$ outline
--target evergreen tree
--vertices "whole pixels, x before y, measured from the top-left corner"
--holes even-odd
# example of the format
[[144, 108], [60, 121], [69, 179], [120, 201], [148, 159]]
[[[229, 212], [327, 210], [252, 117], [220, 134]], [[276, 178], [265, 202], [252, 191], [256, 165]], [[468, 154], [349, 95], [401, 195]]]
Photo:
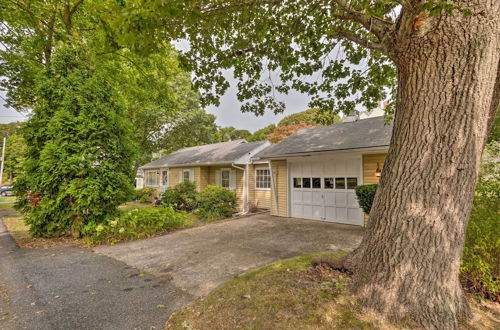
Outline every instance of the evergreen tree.
[[125, 119], [123, 100], [111, 86], [105, 71], [100, 71], [98, 61], [83, 47], [64, 45], [57, 49], [50, 64], [37, 79], [37, 97], [32, 117], [23, 130], [23, 134], [28, 146], [25, 172], [17, 181], [16, 188], [21, 199], [18, 205], [26, 215], [26, 220], [34, 236], [58, 236], [73, 232], [79, 232], [85, 224], [92, 222], [101, 222], [115, 213], [119, 204], [127, 200], [132, 191], [133, 167], [135, 152], [131, 138], [131, 128]]

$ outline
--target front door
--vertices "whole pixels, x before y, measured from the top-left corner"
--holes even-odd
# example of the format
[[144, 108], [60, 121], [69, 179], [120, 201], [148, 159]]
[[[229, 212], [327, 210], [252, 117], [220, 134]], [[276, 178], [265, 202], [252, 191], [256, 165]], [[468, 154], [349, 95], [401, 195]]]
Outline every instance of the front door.
[[162, 194], [168, 187], [168, 169], [163, 169], [161, 172], [161, 177], [160, 190]]

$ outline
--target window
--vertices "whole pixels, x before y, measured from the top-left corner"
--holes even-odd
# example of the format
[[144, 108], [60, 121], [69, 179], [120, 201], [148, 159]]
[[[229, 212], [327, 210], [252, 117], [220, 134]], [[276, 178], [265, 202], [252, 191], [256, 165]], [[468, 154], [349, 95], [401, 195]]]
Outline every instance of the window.
[[256, 169], [256, 189], [270, 189], [271, 187], [271, 178], [269, 169]]
[[355, 188], [357, 185], [357, 178], [356, 178], [350, 177], [352, 178], [347, 178], [347, 189], [355, 189]]
[[229, 188], [230, 186], [230, 170], [221, 170], [221, 187], [225, 188]]
[[158, 186], [159, 182], [159, 171], [146, 171], [146, 186], [151, 187], [153, 187]]
[[162, 185], [164, 186], [168, 186], [168, 170], [163, 170], [162, 173]]
[[302, 188], [302, 178], [298, 178], [296, 177], [294, 178], [293, 179], [293, 187], [296, 188]]
[[189, 181], [190, 181], [190, 174], [189, 170], [184, 170], [183, 173], [183, 180], [184, 182]]
[[345, 178], [341, 177], [342, 178], [337, 177], [336, 179], [335, 177], [335, 188], [338, 189], [344, 189], [346, 188], [345, 183]]
[[311, 188], [311, 178], [303, 178], [302, 180], [303, 184], [303, 188]]
[[317, 177], [316, 178], [312, 178], [312, 188], [318, 189], [321, 188], [321, 178]]
[[330, 178], [324, 178], [324, 189], [333, 189], [334, 187], [334, 182], [333, 178], [329, 177]]

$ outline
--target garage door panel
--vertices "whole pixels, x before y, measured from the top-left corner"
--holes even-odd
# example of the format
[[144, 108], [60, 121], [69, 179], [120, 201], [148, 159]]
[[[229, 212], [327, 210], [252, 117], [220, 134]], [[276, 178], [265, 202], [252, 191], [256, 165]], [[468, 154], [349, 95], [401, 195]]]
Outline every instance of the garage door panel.
[[302, 203], [303, 199], [302, 195], [303, 195], [302, 191], [296, 190], [295, 190], [293, 194], [293, 202], [296, 203]]
[[358, 207], [358, 201], [356, 197], [355, 192], [348, 192], [347, 195], [347, 204], [350, 206], [354, 207]]
[[335, 193], [333, 192], [327, 191], [329, 192], [325, 192], [324, 195], [325, 205], [331, 205], [335, 204]]
[[347, 208], [343, 207], [336, 207], [336, 220], [339, 221], [345, 222], [347, 219]]
[[312, 206], [313, 205], [303, 205], [303, 211], [302, 213], [304, 218], [308, 218], [311, 219], [313, 217]]
[[345, 206], [347, 203], [346, 193], [344, 192], [336, 192], [335, 195], [335, 205], [341, 206]]
[[316, 205], [321, 204], [322, 204], [323, 197], [323, 193], [320, 191], [315, 191], [313, 192], [312, 193], [312, 203]]
[[299, 204], [294, 204], [293, 207], [293, 212], [294, 216], [301, 218], [304, 217], [303, 209], [303, 205]]
[[312, 203], [312, 192], [310, 191], [302, 191], [302, 201], [304, 204], [307, 203]]
[[355, 224], [361, 225], [362, 223], [362, 215], [359, 209], [355, 208], [351, 208], [347, 209], [347, 215], [348, 219], [353, 220], [354, 220]]
[[325, 206], [325, 217], [327, 221], [334, 221], [336, 218], [336, 212], [335, 207], [331, 206]]

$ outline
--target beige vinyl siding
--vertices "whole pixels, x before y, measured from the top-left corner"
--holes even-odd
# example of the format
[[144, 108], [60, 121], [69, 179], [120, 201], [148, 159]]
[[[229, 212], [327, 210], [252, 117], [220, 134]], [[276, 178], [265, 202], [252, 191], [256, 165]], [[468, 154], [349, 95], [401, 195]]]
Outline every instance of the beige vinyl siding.
[[200, 167], [198, 173], [198, 187], [200, 191], [206, 188], [209, 184], [209, 167], [205, 166], [204, 167]]
[[383, 169], [384, 162], [386, 158], [387, 154], [385, 153], [383, 154], [369, 154], [363, 155], [363, 184], [374, 184], [378, 183], [380, 178], [375, 175], [377, 167], [377, 162], [381, 169]]
[[288, 187], [287, 168], [287, 164], [286, 160], [281, 160], [277, 161], [271, 161], [272, 173], [274, 180], [276, 197], [278, 202], [277, 209], [274, 201], [274, 197], [271, 197], [271, 214], [274, 215], [286, 217], [288, 216]]
[[271, 209], [271, 202], [272, 194], [271, 190], [256, 190], [256, 184], [255, 179], [256, 169], [267, 169], [269, 165], [265, 164], [256, 164], [249, 166], [248, 180], [249, 180], [248, 184], [249, 190], [249, 203], [253, 204], [257, 207], [263, 209]]

